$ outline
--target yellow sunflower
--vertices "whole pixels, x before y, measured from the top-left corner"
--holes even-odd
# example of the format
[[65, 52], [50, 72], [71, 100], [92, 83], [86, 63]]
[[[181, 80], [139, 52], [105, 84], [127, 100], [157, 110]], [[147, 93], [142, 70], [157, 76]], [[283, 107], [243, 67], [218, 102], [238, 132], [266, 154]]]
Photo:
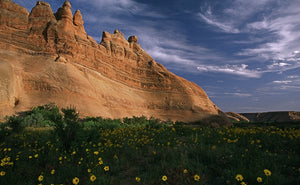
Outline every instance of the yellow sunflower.
[[267, 169], [265, 169], [264, 172], [266, 176], [271, 176], [271, 171]]
[[167, 176], [165, 174], [163, 177], [162, 175], [162, 180], [165, 181], [167, 181]]
[[72, 181], [74, 185], [77, 185], [79, 182], [79, 178], [75, 177], [75, 179], [74, 177]]
[[38, 177], [38, 181], [41, 181], [39, 182], [43, 181], [43, 175], [41, 175]]
[[141, 178], [137, 177], [135, 178], [137, 182], [140, 182]]
[[236, 178], [237, 181], [243, 181], [243, 176], [241, 174], [237, 174], [235, 178]]
[[104, 169], [105, 171], [109, 171], [109, 166], [105, 166]]
[[90, 181], [93, 182], [96, 180], [96, 176], [94, 175], [93, 174], [90, 178]]
[[261, 177], [257, 177], [257, 182], [262, 182], [262, 178]]
[[194, 176], [194, 180], [197, 181], [201, 180], [200, 179], [200, 176], [196, 174]]

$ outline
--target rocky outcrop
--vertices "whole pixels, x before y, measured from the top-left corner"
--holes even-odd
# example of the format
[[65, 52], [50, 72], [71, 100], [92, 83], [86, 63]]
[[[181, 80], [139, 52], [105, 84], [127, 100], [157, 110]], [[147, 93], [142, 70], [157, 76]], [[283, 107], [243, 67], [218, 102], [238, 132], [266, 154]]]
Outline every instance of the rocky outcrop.
[[[83, 116], [100, 116], [114, 118], [145, 115], [159, 118], [186, 121], [193, 121], [221, 114], [221, 110], [211, 102], [202, 88], [195, 84], [173, 74], [156, 61], [139, 46], [137, 36], [130, 36], [127, 41], [121, 32], [117, 30], [113, 33], [103, 32], [101, 44], [96, 43], [94, 39], [87, 35], [83, 25], [84, 23], [80, 11], [76, 11], [73, 17], [70, 4], [67, 0], [57, 12], [53, 13], [49, 4], [45, 2], [39, 1], [29, 14], [26, 9], [8, 0], [0, 0], [0, 64], [6, 66], [7, 70], [0, 70], [1, 83], [0, 98], [0, 116], [17, 111], [25, 110], [33, 106], [54, 102], [61, 107], [75, 105]], [[4, 76], [9, 76], [3, 83]]]
[[280, 123], [287, 122], [295, 122], [295, 121], [299, 122], [300, 120], [300, 112], [290, 111], [282, 111], [278, 112], [272, 112], [254, 113], [239, 113], [242, 115], [246, 117], [251, 121], [249, 122], [260, 122], [264, 123], [271, 122], [276, 122]]
[[232, 121], [237, 122], [249, 122], [249, 118], [248, 120], [246, 117], [234, 112], [227, 112], [225, 113], [228, 118]]

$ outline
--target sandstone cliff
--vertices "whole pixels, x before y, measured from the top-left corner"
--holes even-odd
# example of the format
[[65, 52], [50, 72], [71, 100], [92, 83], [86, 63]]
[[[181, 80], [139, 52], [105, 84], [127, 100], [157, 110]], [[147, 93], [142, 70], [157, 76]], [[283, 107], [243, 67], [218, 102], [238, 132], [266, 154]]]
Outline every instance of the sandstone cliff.
[[96, 43], [94, 39], [87, 35], [83, 25], [84, 23], [80, 11], [76, 11], [73, 16], [69, 1], [67, 1], [54, 13], [47, 2], [38, 1], [30, 13], [24, 8], [9, 0], [0, 0], [0, 117], [19, 111], [26, 110], [33, 106], [54, 102], [61, 107], [72, 105], [76, 106], [82, 116], [99, 116], [117, 118], [145, 115], [165, 119], [170, 118], [174, 120], [189, 121], [194, 121], [214, 115], [223, 114], [218, 107], [211, 102], [204, 91], [197, 85], [173, 74], [160, 64], [155, 61], [139, 46], [137, 36], [131, 36], [127, 41], [121, 32], [117, 30], [113, 33], [103, 32], [101, 44]]

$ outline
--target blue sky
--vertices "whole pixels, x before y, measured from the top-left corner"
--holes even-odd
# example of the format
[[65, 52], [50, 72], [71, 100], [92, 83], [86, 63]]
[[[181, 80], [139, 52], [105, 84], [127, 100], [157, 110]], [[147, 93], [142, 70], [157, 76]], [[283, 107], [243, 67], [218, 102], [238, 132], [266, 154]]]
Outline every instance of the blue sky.
[[[224, 111], [245, 112], [255, 112], [291, 110], [300, 111], [300, 0], [294, 0], [163, 0], [70, 0], [73, 12], [79, 8], [83, 16], [86, 32], [94, 38], [97, 42], [101, 41], [103, 31], [112, 32], [116, 29], [120, 30], [127, 39], [131, 35], [138, 35], [138, 41], [143, 48], [147, 52], [158, 62], [174, 73], [196, 83], [205, 90], [212, 101]], [[30, 11], [37, 1], [31, 0], [12, 0], [25, 7]], [[51, 6], [54, 13], [65, 1], [57, 0], [46, 0]]]

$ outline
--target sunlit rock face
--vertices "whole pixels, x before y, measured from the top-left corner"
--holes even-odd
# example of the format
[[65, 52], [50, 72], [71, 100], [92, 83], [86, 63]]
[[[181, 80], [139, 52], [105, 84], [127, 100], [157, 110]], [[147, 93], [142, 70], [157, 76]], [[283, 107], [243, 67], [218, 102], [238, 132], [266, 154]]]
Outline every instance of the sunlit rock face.
[[137, 36], [131, 36], [126, 40], [121, 32], [117, 30], [112, 34], [104, 31], [100, 45], [91, 37], [87, 35], [83, 25], [84, 23], [80, 11], [76, 11], [73, 16], [71, 9], [71, 4], [67, 1], [54, 13], [47, 2], [38, 1], [30, 13], [24, 8], [19, 5], [8, 0], [0, 0], [0, 79], [0, 117], [19, 111], [27, 110], [31, 107], [53, 102], [62, 107], [73, 105], [77, 108], [82, 116], [99, 116], [113, 118], [118, 118], [144, 115], [149, 117], [151, 116], [165, 120], [169, 118], [173, 120], [188, 121], [194, 121], [216, 115], [223, 114], [221, 110], [212, 103], [204, 91], [197, 85], [173, 74], [156, 61], [139, 46]]

